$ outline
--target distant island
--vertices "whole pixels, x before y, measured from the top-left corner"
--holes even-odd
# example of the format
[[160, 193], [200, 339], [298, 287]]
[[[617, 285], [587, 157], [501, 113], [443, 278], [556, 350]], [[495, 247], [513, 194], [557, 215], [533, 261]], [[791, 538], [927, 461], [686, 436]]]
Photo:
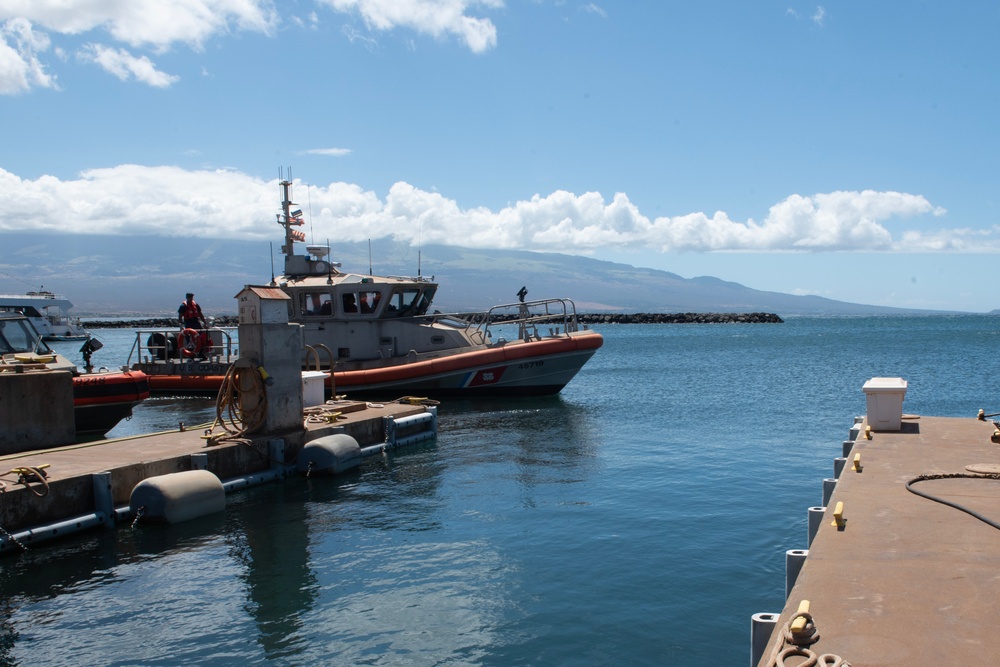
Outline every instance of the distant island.
[[[785, 323], [777, 314], [760, 312], [750, 313], [688, 313], [640, 313], [630, 314], [584, 313], [576, 315], [580, 324], [708, 324]], [[179, 326], [176, 318], [143, 318], [139, 319], [90, 320], [84, 322], [89, 329], [120, 328], [167, 328]], [[230, 315], [214, 317], [213, 324], [218, 327], [234, 327], [238, 325], [238, 317]]]

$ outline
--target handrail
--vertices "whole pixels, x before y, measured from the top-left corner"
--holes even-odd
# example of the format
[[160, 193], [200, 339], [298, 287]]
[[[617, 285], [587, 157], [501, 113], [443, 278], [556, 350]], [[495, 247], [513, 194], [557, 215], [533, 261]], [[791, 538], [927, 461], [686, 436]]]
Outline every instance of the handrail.
[[[177, 338], [178, 328], [146, 328], [135, 330], [136, 337], [128, 357], [126, 364], [131, 367], [135, 358], [136, 363], [143, 362], [143, 350], [147, 352], [148, 356], [145, 361], [154, 360], [178, 359], [185, 360], [176, 351], [171, 342], [171, 337]], [[212, 327], [199, 330], [208, 334], [211, 342], [209, 356], [224, 356], [227, 361], [231, 361], [234, 356], [232, 331], [236, 331], [236, 327]], [[162, 342], [150, 343], [151, 337], [157, 334], [162, 336]], [[221, 334], [222, 344], [215, 345], [214, 333]]]
[[318, 351], [312, 346], [305, 343], [304, 347], [306, 354], [306, 360], [304, 366], [309, 371], [309, 363], [310, 359], [314, 360], [315, 367], [310, 370], [317, 371], [321, 371]]
[[538, 324], [552, 324], [561, 325], [564, 334], [579, 330], [574, 301], [564, 298], [552, 298], [541, 300], [506, 304], [495, 306], [485, 313], [482, 321], [475, 326], [485, 338], [490, 339], [490, 328], [505, 325], [518, 325], [518, 338], [525, 340], [532, 338], [540, 338], [537, 329]]

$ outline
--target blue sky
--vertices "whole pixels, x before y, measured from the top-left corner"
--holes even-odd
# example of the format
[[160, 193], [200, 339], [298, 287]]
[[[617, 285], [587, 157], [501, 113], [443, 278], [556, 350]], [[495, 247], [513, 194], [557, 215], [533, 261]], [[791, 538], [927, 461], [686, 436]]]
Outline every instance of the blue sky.
[[149, 234], [277, 240], [278, 168], [291, 167], [315, 239], [363, 240], [388, 236], [424, 243], [564, 252], [668, 270], [686, 277], [710, 275], [762, 289], [881, 305], [985, 311], [1000, 307], [992, 282], [1000, 246], [1000, 39], [1000, 6], [993, 2], [847, 1], [834, 2], [478, 0], [0, 0], [0, 230], [31, 229], [68, 233]]

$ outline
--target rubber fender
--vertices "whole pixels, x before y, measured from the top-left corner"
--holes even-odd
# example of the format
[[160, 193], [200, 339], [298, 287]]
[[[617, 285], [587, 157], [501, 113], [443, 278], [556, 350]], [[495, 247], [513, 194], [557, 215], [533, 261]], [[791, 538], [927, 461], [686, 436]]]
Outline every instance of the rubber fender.
[[225, 506], [225, 491], [219, 478], [208, 470], [191, 470], [152, 477], [142, 481], [133, 488], [130, 498], [130, 509], [134, 515], [142, 507], [142, 521], [175, 524], [224, 510]]
[[299, 472], [311, 474], [337, 474], [359, 466], [362, 459], [361, 449], [358, 443], [353, 437], [341, 433], [319, 438], [306, 443], [298, 455], [298, 468]]

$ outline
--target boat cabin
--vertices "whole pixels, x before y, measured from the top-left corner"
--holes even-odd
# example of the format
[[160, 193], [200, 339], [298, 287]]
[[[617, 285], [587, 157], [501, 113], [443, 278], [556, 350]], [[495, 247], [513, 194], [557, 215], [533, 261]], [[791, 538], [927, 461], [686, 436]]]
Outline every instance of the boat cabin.
[[292, 311], [289, 316], [294, 320], [305, 321], [316, 318], [370, 319], [393, 318], [424, 315], [430, 306], [436, 286], [403, 286], [377, 285], [363, 278], [359, 281], [345, 281], [338, 285], [327, 285], [312, 287], [291, 288], [290, 283], [284, 289], [293, 296]]

